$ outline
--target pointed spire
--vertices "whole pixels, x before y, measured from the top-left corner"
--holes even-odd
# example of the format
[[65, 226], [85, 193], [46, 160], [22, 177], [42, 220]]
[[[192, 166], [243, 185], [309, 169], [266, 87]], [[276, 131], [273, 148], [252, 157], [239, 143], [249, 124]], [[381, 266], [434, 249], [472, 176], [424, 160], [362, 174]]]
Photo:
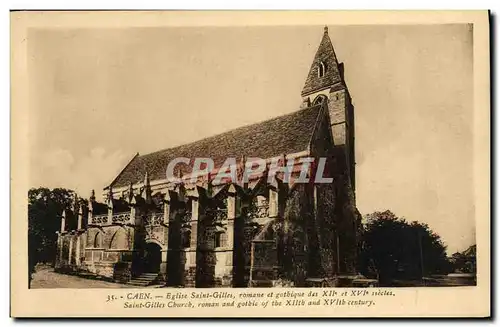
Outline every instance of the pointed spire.
[[342, 78], [340, 72], [339, 64], [337, 60], [335, 52], [328, 33], [328, 27], [325, 25], [323, 36], [314, 58], [301, 95], [304, 97], [321, 90], [331, 87], [336, 84], [342, 82]]
[[113, 199], [113, 195], [112, 186], [109, 186], [108, 192], [107, 195], [107, 201], [108, 203], [112, 203]]
[[212, 197], [213, 193], [213, 182], [212, 173], [209, 171], [207, 175], [207, 179], [206, 192], [209, 197]]
[[96, 198], [95, 197], [95, 190], [93, 189], [92, 188], [91, 193], [89, 200], [92, 202], [95, 202]]
[[147, 171], [146, 170], [144, 181], [144, 185], [145, 199], [147, 204], [151, 204], [152, 202], [151, 191], [149, 175]]
[[128, 196], [128, 202], [131, 202], [133, 198], [134, 195], [133, 186], [132, 182], [129, 183]]
[[61, 221], [60, 232], [63, 233], [64, 233], [66, 225], [66, 209], [63, 209], [61, 216]]
[[74, 199], [73, 204], [74, 208], [74, 212], [76, 215], [79, 211], [79, 201], [77, 193], [75, 191], [74, 195]]
[[246, 190], [248, 187], [248, 178], [246, 179], [244, 178], [246, 169], [246, 165], [247, 159], [245, 155], [242, 155], [240, 163], [240, 170], [237, 175], [238, 180], [237, 181], [233, 181], [233, 183], [236, 183]]

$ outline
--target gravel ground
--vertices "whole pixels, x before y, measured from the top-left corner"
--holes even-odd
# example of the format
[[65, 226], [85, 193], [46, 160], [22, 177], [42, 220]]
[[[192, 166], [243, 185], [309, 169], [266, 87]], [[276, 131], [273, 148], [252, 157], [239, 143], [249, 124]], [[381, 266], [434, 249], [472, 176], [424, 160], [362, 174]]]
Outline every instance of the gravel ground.
[[33, 275], [33, 279], [31, 283], [31, 288], [35, 289], [46, 288], [131, 288], [132, 286], [121, 284], [103, 281], [89, 279], [76, 276], [61, 274], [55, 272], [51, 269], [43, 269], [39, 270]]

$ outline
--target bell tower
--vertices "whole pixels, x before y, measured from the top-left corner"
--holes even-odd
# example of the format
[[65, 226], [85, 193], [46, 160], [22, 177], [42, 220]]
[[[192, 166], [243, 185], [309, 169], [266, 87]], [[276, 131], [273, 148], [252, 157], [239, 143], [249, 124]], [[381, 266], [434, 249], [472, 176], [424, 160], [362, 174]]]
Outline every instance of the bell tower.
[[355, 177], [354, 110], [349, 92], [344, 79], [344, 64], [338, 62], [335, 52], [328, 33], [328, 27], [325, 26], [323, 36], [312, 63], [311, 67], [301, 94], [303, 101], [302, 107], [312, 106], [325, 101], [327, 102], [335, 151], [335, 155], [342, 171], [346, 174], [350, 181], [353, 192], [355, 192]]

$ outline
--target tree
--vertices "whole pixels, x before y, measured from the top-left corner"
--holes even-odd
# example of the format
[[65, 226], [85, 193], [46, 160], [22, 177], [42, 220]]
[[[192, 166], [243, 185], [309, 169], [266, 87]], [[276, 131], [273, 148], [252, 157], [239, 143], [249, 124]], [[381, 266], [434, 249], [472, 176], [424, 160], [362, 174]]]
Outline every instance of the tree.
[[[56, 231], [60, 230], [61, 219], [60, 219], [63, 209], [69, 209], [74, 201], [75, 192], [67, 189], [59, 188], [51, 189], [40, 187], [42, 188], [33, 188], [28, 191], [28, 240], [29, 282], [31, 282], [31, 277], [37, 263], [53, 263], [56, 257], [57, 239]], [[75, 222], [70, 220], [68, 228], [74, 228]]]
[[454, 272], [471, 273], [476, 273], [476, 245], [472, 245], [466, 250], [462, 252], [457, 252], [452, 255], [450, 259], [451, 264]]
[[379, 276], [381, 284], [388, 283], [394, 279], [417, 279], [431, 274], [448, 273], [449, 265], [446, 255], [446, 249], [439, 236], [430, 229], [428, 225], [414, 221], [409, 223], [403, 218], [398, 217], [390, 211], [383, 212], [375, 212], [368, 215], [366, 225], [362, 234], [362, 239], [360, 255], [361, 269], [365, 274], [375, 271]]

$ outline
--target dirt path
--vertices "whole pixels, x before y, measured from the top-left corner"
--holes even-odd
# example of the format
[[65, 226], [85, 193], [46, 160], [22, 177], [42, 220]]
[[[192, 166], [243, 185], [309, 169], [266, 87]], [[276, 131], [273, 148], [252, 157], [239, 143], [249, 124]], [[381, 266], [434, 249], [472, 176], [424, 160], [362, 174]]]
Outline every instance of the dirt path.
[[61, 274], [54, 272], [53, 269], [43, 269], [38, 271], [33, 275], [33, 279], [31, 283], [31, 288], [35, 289], [46, 288], [131, 288], [131, 286], [115, 283], [84, 278], [76, 276]]

